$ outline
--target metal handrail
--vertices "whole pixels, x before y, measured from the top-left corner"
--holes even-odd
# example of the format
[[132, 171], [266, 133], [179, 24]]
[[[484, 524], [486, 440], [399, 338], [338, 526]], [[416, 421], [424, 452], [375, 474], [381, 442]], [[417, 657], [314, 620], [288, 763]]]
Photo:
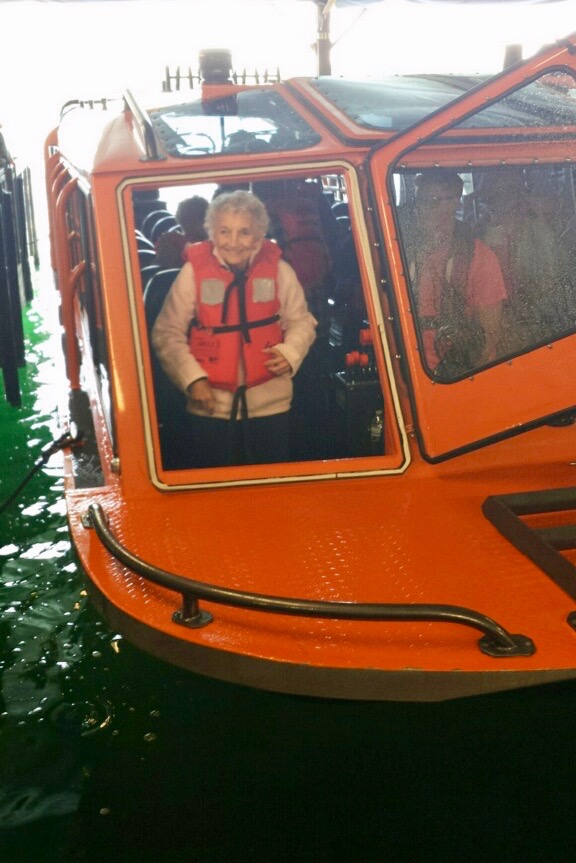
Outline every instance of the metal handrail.
[[124, 93], [124, 99], [126, 107], [132, 114], [136, 121], [142, 138], [142, 142], [146, 153], [145, 159], [152, 161], [160, 161], [166, 159], [159, 152], [152, 122], [148, 114], [139, 104], [131, 91], [127, 89]]
[[308, 600], [251, 593], [207, 584], [165, 571], [139, 558], [123, 546], [109, 529], [104, 511], [99, 504], [90, 504], [84, 522], [85, 527], [92, 527], [105, 548], [121, 563], [134, 572], [152, 582], [181, 594], [183, 599], [183, 608], [172, 617], [177, 623], [193, 628], [205, 626], [213, 620], [212, 615], [199, 609], [198, 599], [240, 608], [272, 613], [306, 617], [397, 622], [431, 622], [454, 623], [472, 627], [484, 633], [478, 644], [482, 652], [493, 657], [528, 656], [536, 652], [533, 642], [524, 635], [512, 635], [496, 621], [476, 611], [459, 606], [426, 604], [387, 604]]

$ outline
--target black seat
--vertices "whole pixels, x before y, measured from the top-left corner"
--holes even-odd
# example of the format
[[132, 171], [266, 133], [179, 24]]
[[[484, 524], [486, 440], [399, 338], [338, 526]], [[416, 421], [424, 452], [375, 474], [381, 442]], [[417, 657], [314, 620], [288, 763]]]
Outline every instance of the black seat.
[[167, 209], [163, 208], [161, 209], [157, 209], [149, 213], [144, 219], [142, 223], [141, 230], [148, 239], [152, 239], [151, 233], [155, 225], [159, 220], [168, 216], [175, 218]]
[[135, 191], [133, 194], [133, 204], [136, 227], [141, 230], [143, 222], [148, 215], [154, 211], [163, 210], [167, 208], [166, 202], [160, 198], [159, 190], [154, 190]]
[[177, 268], [171, 268], [169, 269], [159, 269], [148, 279], [144, 289], [144, 302], [147, 324], [150, 331], [170, 289], [176, 277], [181, 270]]
[[342, 201], [338, 201], [331, 206], [331, 211], [335, 217], [344, 216], [349, 216], [349, 210], [348, 203]]
[[156, 253], [154, 249], [146, 248], [138, 249], [138, 257], [141, 270], [142, 269], [147, 266], [154, 264], [156, 261]]
[[[154, 384], [154, 389], [163, 467], [168, 470], [186, 467], [189, 456], [189, 440], [187, 432], [185, 401], [184, 395], [176, 389], [163, 370], [151, 344], [150, 351]], [[159, 270], [149, 279], [144, 291], [144, 302], [148, 331], [150, 332], [167, 295], [176, 277], [180, 271], [177, 267], [172, 269]]]
[[135, 233], [136, 237], [137, 249], [150, 249], [155, 251], [154, 243], [149, 239], [140, 231], [136, 229]]
[[160, 266], [156, 263], [152, 263], [145, 266], [141, 268], [140, 273], [141, 277], [142, 291], [144, 291], [150, 279], [160, 270]]
[[161, 235], [179, 226], [173, 215], [166, 215], [155, 222], [150, 231], [150, 238], [152, 243], [156, 243]]

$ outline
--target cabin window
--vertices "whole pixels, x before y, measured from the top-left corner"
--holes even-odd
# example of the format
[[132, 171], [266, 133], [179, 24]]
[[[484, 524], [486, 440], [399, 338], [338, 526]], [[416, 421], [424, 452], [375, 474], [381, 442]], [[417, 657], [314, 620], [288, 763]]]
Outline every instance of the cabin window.
[[313, 86], [339, 110], [360, 126], [384, 132], [401, 131], [422, 120], [425, 116], [442, 107], [485, 79], [479, 76], [394, 75], [375, 81], [354, 81], [331, 77], [322, 77], [312, 82]]
[[110, 432], [113, 432], [112, 416], [110, 408], [110, 379], [108, 354], [103, 324], [101, 290], [91, 197], [80, 184], [68, 201], [66, 217], [68, 228], [68, 239], [72, 272], [76, 274], [76, 296], [89, 338], [89, 343], [85, 346], [90, 349], [101, 400]]
[[[352, 81], [327, 77], [318, 79], [312, 83], [334, 106], [361, 127], [387, 132], [402, 131], [487, 80], [487, 76], [404, 75], [390, 77], [377, 81]], [[493, 129], [568, 127], [576, 127], [576, 83], [571, 70], [563, 69], [547, 73], [454, 126], [454, 129]]]
[[576, 80], [572, 71], [567, 69], [548, 72], [456, 125], [455, 129], [469, 129], [524, 128], [576, 127], [576, 121]]
[[422, 363], [430, 377], [446, 383], [458, 380], [484, 367], [523, 354], [576, 332], [576, 209], [574, 169], [564, 163], [533, 166], [520, 165], [494, 168], [430, 169], [397, 172], [393, 178], [399, 233]]
[[[243, 177], [241, 182], [230, 181], [221, 186], [200, 183], [160, 188], [154, 192], [134, 190], [132, 195], [138, 247], [151, 249], [156, 258], [151, 265], [145, 257], [141, 263], [141, 281], [149, 339], [162, 460], [165, 471], [205, 465], [194, 449], [184, 395], [167, 372], [152, 345], [152, 332], [166, 298], [179, 273], [187, 238], [177, 219], [183, 201], [203, 199], [206, 204], [223, 191], [246, 187], [265, 203], [270, 221], [268, 238], [281, 248], [283, 258], [292, 266], [303, 289], [309, 309], [317, 321], [315, 341], [294, 378], [289, 424], [290, 449], [288, 462], [352, 458], [386, 453], [386, 438], [382, 392], [372, 328], [367, 314], [344, 173], [267, 179], [263, 174], [251, 181]], [[198, 231], [190, 240], [197, 242], [203, 238]]]
[[215, 99], [207, 99], [166, 107], [149, 113], [156, 132], [167, 151], [174, 156], [191, 157], [225, 153], [251, 153], [280, 150], [297, 150], [316, 145], [321, 138], [290, 106], [277, 92], [267, 89], [236, 92], [232, 95]]

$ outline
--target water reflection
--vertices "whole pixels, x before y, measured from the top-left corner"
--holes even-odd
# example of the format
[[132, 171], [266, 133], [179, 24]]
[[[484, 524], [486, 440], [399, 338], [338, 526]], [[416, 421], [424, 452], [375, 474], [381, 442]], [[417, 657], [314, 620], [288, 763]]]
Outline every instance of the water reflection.
[[[112, 716], [105, 702], [78, 702], [74, 690], [74, 670], [83, 660], [83, 637], [79, 622], [86, 602], [82, 579], [71, 549], [62, 497], [62, 461], [58, 456], [35, 475], [3, 514], [0, 526], [0, 707], [0, 828], [14, 828], [45, 818], [70, 814], [77, 810], [85, 771], [78, 744], [85, 734], [106, 726]], [[10, 453], [3, 474], [0, 496], [4, 501], [36, 462], [40, 452], [57, 435], [57, 360], [37, 307], [31, 308], [27, 322], [27, 375], [22, 375], [23, 407], [16, 411], [3, 404], [0, 410], [0, 435], [4, 440], [3, 452]]]

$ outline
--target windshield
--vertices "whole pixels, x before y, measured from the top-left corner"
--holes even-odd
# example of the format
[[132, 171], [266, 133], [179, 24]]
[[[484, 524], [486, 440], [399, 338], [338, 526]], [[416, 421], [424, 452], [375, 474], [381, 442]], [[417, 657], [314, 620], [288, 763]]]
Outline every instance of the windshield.
[[202, 100], [176, 105], [149, 112], [156, 131], [167, 151], [172, 155], [183, 157], [204, 156], [208, 154], [233, 153], [254, 153], [264, 151], [303, 149], [317, 144], [320, 138], [275, 90], [267, 88], [239, 92], [218, 99]]
[[[378, 81], [347, 81], [329, 78], [320, 78], [313, 82], [314, 86], [341, 111], [360, 126], [385, 131], [403, 131], [487, 79], [481, 76], [455, 76], [414, 75], [410, 76], [391, 76]], [[576, 126], [576, 83], [570, 74], [563, 70], [549, 73], [458, 124], [454, 129], [531, 128], [554, 126]]]
[[361, 126], [384, 131], [402, 131], [453, 100], [483, 80], [480, 76], [439, 76], [413, 75], [407, 76], [390, 76], [377, 81], [354, 81], [332, 78], [321, 78], [311, 82], [315, 88], [353, 121]]

